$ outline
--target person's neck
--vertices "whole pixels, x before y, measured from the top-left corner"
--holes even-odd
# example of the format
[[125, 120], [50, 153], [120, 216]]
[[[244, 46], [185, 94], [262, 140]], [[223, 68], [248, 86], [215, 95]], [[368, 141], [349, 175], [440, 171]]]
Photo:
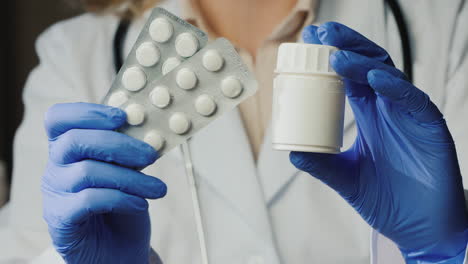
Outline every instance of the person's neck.
[[192, 0], [197, 4], [208, 26], [216, 34], [220, 36], [225, 37], [235, 43], [238, 47], [246, 50], [255, 57], [257, 51], [272, 32], [278, 24], [282, 22], [296, 4], [297, 0], [198, 0]]

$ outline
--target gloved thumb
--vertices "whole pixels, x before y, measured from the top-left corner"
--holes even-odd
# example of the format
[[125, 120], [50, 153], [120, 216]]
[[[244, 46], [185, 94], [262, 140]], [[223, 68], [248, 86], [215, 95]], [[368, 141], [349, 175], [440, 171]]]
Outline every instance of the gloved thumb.
[[306, 172], [320, 180], [336, 191], [346, 199], [354, 194], [357, 187], [356, 174], [354, 172], [356, 168], [356, 160], [352, 151], [348, 151], [340, 154], [309, 153], [307, 152], [290, 152], [290, 161], [298, 169]]

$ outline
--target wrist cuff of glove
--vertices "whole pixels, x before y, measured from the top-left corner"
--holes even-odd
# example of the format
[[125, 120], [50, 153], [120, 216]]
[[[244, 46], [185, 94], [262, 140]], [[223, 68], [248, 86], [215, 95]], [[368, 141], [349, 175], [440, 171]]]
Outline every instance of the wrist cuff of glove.
[[441, 241], [434, 245], [429, 246], [416, 251], [406, 252], [402, 248], [401, 250], [402, 254], [405, 259], [407, 264], [461, 264], [465, 263], [466, 252], [468, 240], [468, 228], [463, 232], [458, 233], [454, 236], [447, 240]]

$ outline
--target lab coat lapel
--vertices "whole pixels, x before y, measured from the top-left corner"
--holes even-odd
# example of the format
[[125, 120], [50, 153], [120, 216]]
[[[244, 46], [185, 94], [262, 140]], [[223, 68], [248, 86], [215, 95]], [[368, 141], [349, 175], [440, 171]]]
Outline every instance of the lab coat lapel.
[[[271, 229], [262, 192], [257, 176], [255, 163], [250, 146], [238, 109], [225, 114], [200, 131], [190, 142], [190, 146], [195, 174], [202, 190], [207, 187], [213, 190], [225, 205], [223, 209], [231, 208], [242, 221], [236, 221], [235, 223], [225, 224], [224, 228], [231, 228], [239, 231], [235, 236], [252, 236], [252, 234], [242, 234], [242, 232], [254, 233], [264, 245], [273, 248]], [[201, 200], [202, 211], [205, 215], [205, 222], [210, 225], [210, 230], [220, 223], [209, 222], [221, 217], [216, 211], [212, 201]], [[223, 221], [232, 221], [228, 218]], [[247, 228], [240, 226], [246, 224]]]
[[266, 131], [263, 144], [258, 159], [258, 172], [260, 180], [262, 184], [265, 200], [268, 203], [274, 198], [276, 194], [280, 192], [283, 187], [287, 186], [287, 183], [290, 182], [299, 171], [289, 162], [289, 151], [277, 151], [272, 148], [272, 135], [271, 126]]

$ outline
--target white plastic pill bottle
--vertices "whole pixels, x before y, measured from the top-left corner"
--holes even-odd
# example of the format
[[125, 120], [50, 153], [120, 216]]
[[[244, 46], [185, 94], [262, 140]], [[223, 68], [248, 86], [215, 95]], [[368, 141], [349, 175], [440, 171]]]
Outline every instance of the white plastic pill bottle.
[[284, 43], [279, 46], [276, 71], [277, 75], [273, 82], [272, 138], [273, 148], [279, 150], [327, 153], [339, 153], [342, 146], [345, 98], [345, 92], [342, 80], [332, 69], [329, 62], [330, 55], [339, 49], [331, 46], [299, 43]]

